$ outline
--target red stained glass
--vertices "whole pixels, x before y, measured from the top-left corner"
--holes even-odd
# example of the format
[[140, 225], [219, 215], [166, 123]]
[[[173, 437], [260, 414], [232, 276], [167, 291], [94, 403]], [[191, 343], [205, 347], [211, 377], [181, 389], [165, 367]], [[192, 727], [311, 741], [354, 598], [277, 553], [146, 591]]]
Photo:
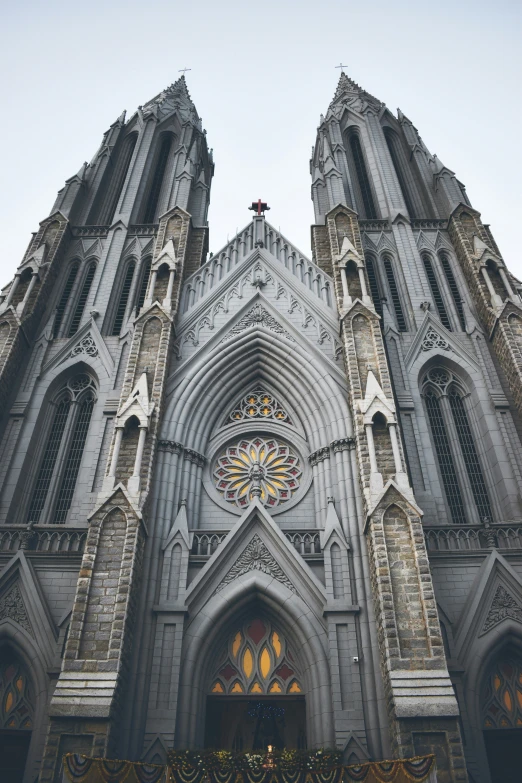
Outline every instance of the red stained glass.
[[288, 665], [284, 663], [276, 670], [276, 674], [284, 680], [286, 681], [287, 679], [293, 675], [294, 675], [294, 671], [288, 667]]
[[262, 621], [256, 618], [248, 627], [247, 633], [257, 646], [266, 633], [266, 627]]
[[227, 681], [229, 680], [233, 677], [237, 675], [237, 671], [234, 667], [229, 664], [228, 664], [219, 672]]

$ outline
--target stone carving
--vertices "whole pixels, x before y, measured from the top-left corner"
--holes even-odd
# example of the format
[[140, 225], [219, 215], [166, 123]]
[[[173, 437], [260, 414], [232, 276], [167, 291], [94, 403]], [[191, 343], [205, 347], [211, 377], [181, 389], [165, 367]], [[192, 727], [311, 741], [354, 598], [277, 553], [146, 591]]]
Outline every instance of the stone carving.
[[163, 451], [167, 451], [171, 453], [175, 453], [179, 455], [183, 452], [183, 444], [175, 441], [163, 440], [158, 441], [158, 450]]
[[451, 351], [451, 346], [441, 335], [437, 333], [433, 327], [429, 327], [422, 341], [422, 351], [428, 351], [434, 348], [438, 348], [445, 351]]
[[334, 452], [334, 453], [341, 452], [341, 451], [354, 449], [356, 445], [355, 438], [351, 437], [347, 437], [333, 441], [330, 445]]
[[500, 584], [497, 589], [482, 629], [482, 633], [485, 633], [506, 618], [510, 618], [522, 623], [522, 608], [506, 589]]
[[325, 460], [330, 458], [330, 450], [329, 446], [324, 446], [326, 447], [322, 447], [309, 455], [309, 462], [312, 467]]
[[86, 336], [79, 341], [69, 353], [66, 358], [70, 358], [83, 353], [88, 355], [94, 357], [98, 356], [99, 352], [96, 344], [90, 332]]
[[276, 579], [290, 590], [297, 595], [297, 591], [267, 548], [258, 535], [256, 534], [230, 570], [218, 586], [216, 592], [220, 591], [228, 584], [249, 571], [255, 570], [260, 571]]
[[34, 636], [23, 599], [18, 585], [16, 583], [11, 590], [4, 596], [0, 600], [0, 621], [7, 618], [12, 620]]
[[221, 341], [222, 343], [249, 328], [257, 326], [262, 326], [276, 333], [285, 337], [295, 343], [294, 339], [260, 304], [256, 304], [230, 331]]

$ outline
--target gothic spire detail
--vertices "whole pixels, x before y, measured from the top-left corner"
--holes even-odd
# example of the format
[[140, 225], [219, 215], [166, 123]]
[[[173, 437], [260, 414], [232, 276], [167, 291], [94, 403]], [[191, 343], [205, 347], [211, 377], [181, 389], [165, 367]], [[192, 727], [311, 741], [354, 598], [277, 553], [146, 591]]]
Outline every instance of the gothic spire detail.
[[342, 72], [332, 101], [330, 105], [330, 109], [335, 105], [358, 96], [365, 99], [368, 103], [376, 103], [380, 106], [383, 103], [367, 92], [343, 72]]

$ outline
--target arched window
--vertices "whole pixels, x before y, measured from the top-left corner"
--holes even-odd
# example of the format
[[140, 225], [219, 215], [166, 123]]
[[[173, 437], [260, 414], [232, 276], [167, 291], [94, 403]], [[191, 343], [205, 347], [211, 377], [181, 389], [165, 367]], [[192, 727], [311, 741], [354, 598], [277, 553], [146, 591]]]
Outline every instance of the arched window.
[[435, 304], [442, 324], [449, 330], [451, 331], [451, 325], [438, 282], [433, 266], [431, 258], [427, 254], [423, 254], [422, 258], [427, 277]]
[[401, 158], [400, 142], [395, 133], [389, 128], [384, 128], [384, 134], [390, 155], [399, 183], [400, 187], [410, 219], [416, 217], [415, 211], [403, 167], [405, 162]]
[[462, 330], [465, 331], [466, 327], [462, 300], [451, 266], [448, 256], [442, 252], [439, 256], [444, 273], [452, 296]]
[[53, 337], [58, 337], [64, 316], [79, 270], [79, 262], [73, 262], [70, 267], [64, 288], [57, 307], [56, 312], [53, 330]]
[[99, 211], [95, 205], [88, 219], [89, 224], [96, 223], [103, 225], [111, 225], [121, 194], [132, 158], [138, 136], [138, 133], [132, 133], [123, 140], [116, 162], [114, 170], [110, 159], [107, 165], [108, 171], [106, 176], [110, 177]]
[[303, 693], [302, 676], [297, 666], [296, 660], [284, 636], [265, 619], [253, 618], [235, 631], [230, 637], [220, 656], [218, 664], [211, 678], [209, 693], [217, 696], [248, 694], [273, 695], [291, 695]]
[[136, 314], [138, 314], [142, 307], [145, 301], [150, 276], [151, 266], [151, 259], [149, 258], [142, 263], [142, 267], [138, 295], [136, 301]]
[[[423, 389], [433, 441], [439, 464], [441, 477], [452, 519], [455, 524], [493, 519], [488, 493], [464, 401], [465, 394], [458, 379], [447, 368], [437, 367], [431, 369], [424, 378]], [[464, 496], [466, 488], [468, 497], [473, 499], [476, 510], [476, 515], [470, 507], [465, 509]], [[458, 468], [461, 463], [464, 467], [464, 473]]]
[[388, 258], [384, 258], [383, 263], [386, 274], [392, 302], [395, 313], [399, 331], [407, 331], [407, 327], [397, 285], [391, 260]]
[[135, 270], [135, 262], [133, 261], [128, 264], [125, 274], [115, 315], [111, 334], [114, 336], [119, 335], [123, 324], [128, 302]]
[[[489, 766], [490, 776], [492, 783], [513, 783], [520, 780], [520, 748], [522, 740], [522, 659], [519, 649], [512, 647], [504, 651], [490, 668], [482, 688], [480, 703], [481, 709], [480, 719]], [[494, 601], [504, 607], [514, 600], [501, 584], [497, 589]], [[483, 630], [490, 627], [490, 611]], [[498, 610], [492, 618], [498, 620]]]
[[61, 523], [65, 522], [71, 503], [80, 467], [95, 400], [95, 383], [89, 375], [82, 373], [71, 378], [60, 390], [51, 403], [54, 410], [44, 449], [32, 494], [26, 522], [40, 522]]
[[[23, 778], [35, 715], [35, 694], [33, 685], [24, 665], [7, 647], [0, 651], [0, 750], [2, 781], [21, 781]], [[11, 591], [10, 596], [21, 598], [19, 590], [16, 585]], [[13, 596], [14, 591], [18, 591], [18, 596]]]
[[153, 223], [154, 221], [162, 186], [168, 160], [172, 145], [173, 138], [172, 134], [164, 134], [162, 138], [147, 199], [143, 219], [143, 223]]
[[372, 299], [376, 311], [382, 318], [382, 302], [377, 275], [377, 271], [375, 267], [375, 261], [370, 257], [366, 259], [366, 267]]
[[72, 337], [78, 330], [84, 311], [90, 291], [96, 270], [96, 262], [91, 262], [87, 269], [76, 305], [69, 329], [68, 333], [68, 337]]
[[377, 212], [374, 203], [372, 191], [363, 153], [359, 137], [356, 131], [349, 134], [349, 143], [360, 195], [364, 209], [364, 215], [366, 219], [377, 219]]

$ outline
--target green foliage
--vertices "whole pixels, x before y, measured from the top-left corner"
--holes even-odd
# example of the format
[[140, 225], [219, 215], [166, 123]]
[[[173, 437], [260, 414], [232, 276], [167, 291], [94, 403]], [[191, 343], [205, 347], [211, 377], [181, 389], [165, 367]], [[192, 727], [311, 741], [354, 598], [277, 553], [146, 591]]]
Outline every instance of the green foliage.
[[283, 749], [274, 751], [269, 755], [265, 753], [238, 753], [220, 750], [196, 751], [182, 751], [174, 750], [169, 752], [169, 763], [175, 769], [192, 768], [200, 771], [211, 772], [244, 772], [251, 771], [262, 772], [268, 763], [274, 771], [295, 772], [301, 771], [326, 772], [341, 765], [341, 752], [334, 749], [321, 749], [308, 751]]

